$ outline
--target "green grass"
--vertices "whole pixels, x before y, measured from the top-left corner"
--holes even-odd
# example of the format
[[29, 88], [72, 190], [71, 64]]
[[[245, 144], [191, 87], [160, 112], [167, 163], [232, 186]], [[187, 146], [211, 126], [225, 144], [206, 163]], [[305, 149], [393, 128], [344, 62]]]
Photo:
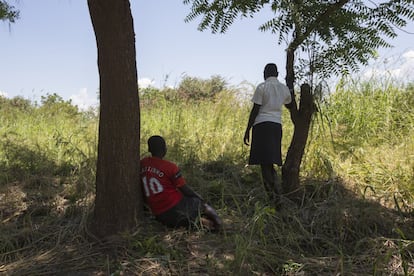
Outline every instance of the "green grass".
[[[335, 93], [324, 98], [314, 119], [301, 170], [303, 197], [298, 203], [285, 198], [277, 209], [267, 198], [261, 183], [260, 170], [254, 166], [246, 166], [249, 150], [242, 141], [252, 103], [240, 101], [231, 91], [220, 92], [213, 98], [191, 101], [168, 97], [161, 91], [141, 96], [141, 156], [148, 155], [146, 141], [150, 135], [164, 135], [168, 145], [167, 158], [179, 164], [188, 183], [215, 207], [225, 222], [225, 230], [220, 234], [183, 229], [167, 230], [147, 215], [137, 231], [103, 242], [97, 242], [89, 234], [85, 225], [93, 207], [97, 137], [97, 117], [90, 113], [82, 113], [55, 95], [45, 98], [40, 106], [20, 99], [9, 100], [0, 98], [0, 200], [0, 274], [36, 275], [80, 272], [113, 275], [225, 275], [409, 275], [414, 273], [414, 217], [414, 88], [388, 85], [384, 89], [371, 83], [352, 84], [338, 88]], [[285, 111], [283, 150], [285, 154], [293, 131], [289, 114]]]
[[169, 149], [167, 158], [173, 159], [177, 162], [190, 162], [194, 161], [207, 162], [224, 158], [233, 159], [236, 161], [245, 158], [247, 149], [242, 147], [242, 136], [246, 122], [245, 121], [249, 111], [245, 106], [240, 106], [232, 94], [222, 92], [220, 100], [214, 102], [206, 101], [193, 103], [167, 102], [162, 100], [154, 102], [152, 106], [143, 106], [141, 113], [141, 151], [144, 155], [147, 151], [147, 146], [146, 141], [152, 135], [161, 135], [166, 138]]
[[[396, 207], [394, 197], [409, 210], [413, 205], [414, 183], [414, 116], [413, 112], [414, 104], [414, 91], [412, 87], [402, 88], [390, 86], [385, 90], [369, 86], [363, 86], [364, 90], [351, 91], [341, 88], [323, 103], [322, 108], [323, 121], [319, 120], [314, 127], [313, 140], [309, 145], [307, 155], [312, 154], [316, 167], [307, 169], [308, 164], [312, 166], [312, 162], [305, 162], [303, 170], [318, 175], [325, 170], [325, 177], [339, 177], [352, 184], [364, 195], [368, 192], [388, 206]], [[321, 125], [325, 125], [325, 131], [318, 131]]]

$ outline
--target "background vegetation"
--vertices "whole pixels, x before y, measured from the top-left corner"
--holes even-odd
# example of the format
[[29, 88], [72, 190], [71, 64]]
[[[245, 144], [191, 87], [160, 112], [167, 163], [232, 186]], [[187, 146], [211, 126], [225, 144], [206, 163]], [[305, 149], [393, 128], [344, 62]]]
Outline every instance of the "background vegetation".
[[[98, 118], [94, 110], [83, 112], [56, 94], [45, 95], [38, 104], [19, 97], [11, 99], [0, 98], [0, 264], [0, 272], [7, 274], [32, 275], [64, 273], [122, 275], [136, 274], [141, 275], [339, 275], [408, 275], [414, 273], [414, 217], [414, 85], [402, 85], [374, 80], [367, 82], [342, 81], [333, 93], [318, 94], [318, 112], [314, 118], [302, 170], [303, 196], [297, 203], [285, 198], [276, 206], [268, 200], [262, 186], [258, 167], [246, 166], [249, 148], [243, 145], [242, 140], [251, 104], [237, 88], [229, 87], [221, 77], [215, 76], [207, 80], [185, 77], [177, 88], [147, 88], [139, 90], [141, 103], [141, 156], [147, 155], [146, 141], [150, 135], [159, 134], [165, 137], [168, 145], [167, 158], [179, 164], [188, 183], [204, 196], [218, 211], [225, 221], [225, 230], [220, 234], [185, 229], [169, 230], [158, 224], [149, 214], [136, 232], [102, 242], [88, 234], [87, 223], [92, 208], [95, 176]], [[287, 109], [284, 118], [283, 153], [287, 150], [293, 132]]]

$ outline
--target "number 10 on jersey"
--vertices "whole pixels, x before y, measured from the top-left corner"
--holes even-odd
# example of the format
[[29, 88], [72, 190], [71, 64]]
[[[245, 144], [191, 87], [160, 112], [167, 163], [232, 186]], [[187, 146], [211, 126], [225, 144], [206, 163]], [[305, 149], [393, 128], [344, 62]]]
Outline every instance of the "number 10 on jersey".
[[164, 190], [162, 185], [158, 179], [154, 177], [150, 177], [148, 180], [146, 175], [143, 178], [142, 176], [142, 181], [146, 197], [150, 197], [150, 195], [154, 195], [160, 193]]

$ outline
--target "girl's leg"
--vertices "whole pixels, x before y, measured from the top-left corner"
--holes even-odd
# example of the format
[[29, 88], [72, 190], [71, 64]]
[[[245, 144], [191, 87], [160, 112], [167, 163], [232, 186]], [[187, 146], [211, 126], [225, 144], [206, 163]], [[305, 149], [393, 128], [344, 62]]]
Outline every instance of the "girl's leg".
[[265, 189], [269, 196], [273, 199], [276, 192], [275, 190], [276, 182], [276, 172], [274, 169], [273, 164], [261, 164], [261, 171]]

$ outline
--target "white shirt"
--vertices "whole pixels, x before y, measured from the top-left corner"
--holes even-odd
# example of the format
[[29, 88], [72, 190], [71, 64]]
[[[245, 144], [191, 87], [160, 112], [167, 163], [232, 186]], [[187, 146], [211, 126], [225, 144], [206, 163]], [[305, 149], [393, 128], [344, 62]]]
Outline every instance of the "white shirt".
[[263, 122], [268, 121], [282, 124], [282, 106], [291, 102], [291, 95], [288, 87], [280, 82], [278, 80], [276, 77], [268, 77], [264, 82], [259, 84], [256, 89], [252, 99], [252, 102], [257, 104], [261, 106], [258, 114], [253, 125]]

